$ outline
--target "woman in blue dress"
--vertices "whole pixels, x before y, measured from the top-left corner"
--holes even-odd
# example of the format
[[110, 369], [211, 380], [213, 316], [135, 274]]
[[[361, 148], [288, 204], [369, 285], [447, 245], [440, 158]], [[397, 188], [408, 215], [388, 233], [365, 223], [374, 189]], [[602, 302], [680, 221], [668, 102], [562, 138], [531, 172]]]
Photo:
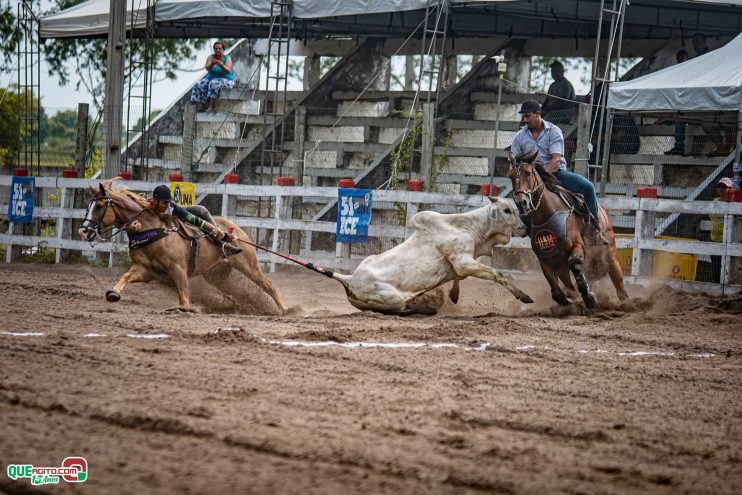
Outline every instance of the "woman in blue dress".
[[190, 101], [195, 104], [201, 105], [201, 109], [210, 112], [216, 112], [215, 102], [223, 89], [232, 89], [235, 83], [232, 68], [232, 61], [230, 56], [225, 54], [224, 44], [220, 41], [218, 41], [213, 44], [214, 53], [208, 56], [205, 64], [205, 68], [208, 72], [207, 76], [195, 84], [193, 88]]

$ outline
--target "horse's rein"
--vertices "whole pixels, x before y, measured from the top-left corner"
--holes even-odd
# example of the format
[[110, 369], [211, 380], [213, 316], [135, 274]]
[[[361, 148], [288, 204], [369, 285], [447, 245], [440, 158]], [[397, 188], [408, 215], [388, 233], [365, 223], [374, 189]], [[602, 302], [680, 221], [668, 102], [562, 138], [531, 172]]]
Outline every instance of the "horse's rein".
[[527, 205], [531, 205], [526, 212], [525, 210], [522, 214], [531, 214], [538, 210], [544, 195], [543, 193], [539, 195], [536, 206], [533, 203], [533, 194], [544, 189], [545, 184], [537, 172], [534, 171], [534, 175], [537, 179], [538, 183], [534, 189], [527, 191], [520, 189], [520, 177], [521, 161], [512, 166], [515, 168], [515, 178], [514, 180], [516, 189], [514, 193], [514, 197], [521, 193], [527, 196]]

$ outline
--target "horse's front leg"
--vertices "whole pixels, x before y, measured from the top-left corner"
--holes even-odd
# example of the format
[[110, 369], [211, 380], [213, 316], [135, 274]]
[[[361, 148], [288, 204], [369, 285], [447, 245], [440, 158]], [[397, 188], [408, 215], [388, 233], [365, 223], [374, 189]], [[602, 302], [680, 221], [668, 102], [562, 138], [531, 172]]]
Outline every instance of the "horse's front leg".
[[151, 273], [148, 268], [138, 264], [133, 264], [129, 270], [122, 276], [116, 284], [113, 289], [106, 291], [106, 298], [108, 302], [118, 302], [121, 298], [121, 293], [129, 283], [146, 282], [151, 281]]
[[590, 289], [590, 287], [586, 278], [582, 271], [584, 256], [584, 248], [582, 243], [575, 243], [568, 260], [568, 265], [573, 275], [574, 275], [577, 287], [587, 307], [591, 309], [598, 306], [598, 301], [596, 296]]
[[543, 261], [540, 261], [542, 272], [548, 283], [551, 289], [551, 298], [560, 305], [565, 306], [573, 303], [573, 301], [566, 296], [559, 285], [559, 279], [557, 273]]

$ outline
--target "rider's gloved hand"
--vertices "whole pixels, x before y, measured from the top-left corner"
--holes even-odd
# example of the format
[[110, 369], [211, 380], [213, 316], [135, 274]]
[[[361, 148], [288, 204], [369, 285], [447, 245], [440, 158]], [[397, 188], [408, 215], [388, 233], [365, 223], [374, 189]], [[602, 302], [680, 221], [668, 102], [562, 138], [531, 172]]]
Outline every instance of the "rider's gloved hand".
[[218, 239], [223, 240], [226, 234], [220, 227], [216, 226], [215, 226], [213, 230], [211, 232], [212, 235]]

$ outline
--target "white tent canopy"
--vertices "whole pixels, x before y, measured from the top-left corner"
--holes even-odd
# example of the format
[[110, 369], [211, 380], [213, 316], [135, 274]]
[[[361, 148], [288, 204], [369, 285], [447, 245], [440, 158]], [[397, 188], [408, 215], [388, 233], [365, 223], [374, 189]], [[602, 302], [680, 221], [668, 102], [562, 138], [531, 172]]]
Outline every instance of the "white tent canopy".
[[704, 55], [630, 81], [613, 83], [610, 88], [608, 98], [608, 107], [619, 110], [640, 112], [679, 111], [731, 111], [742, 110], [742, 33], [724, 46]]
[[[196, 19], [244, 18], [261, 19], [269, 18], [271, 13], [271, 0], [241, 0], [159, 0], [155, 2], [155, 22], [169, 22]], [[41, 19], [41, 38], [100, 35], [107, 32], [110, 0], [89, 0], [76, 6]], [[299, 19], [395, 12], [425, 9], [426, 0], [293, 0], [293, 16]], [[135, 29], [145, 28], [145, 17], [144, 8], [146, 1], [136, 2]], [[131, 25], [131, 2], [127, 1], [127, 31]], [[464, 3], [472, 0], [452, 0], [458, 3]], [[492, 2], [503, 2], [515, 0], [488, 0]]]

